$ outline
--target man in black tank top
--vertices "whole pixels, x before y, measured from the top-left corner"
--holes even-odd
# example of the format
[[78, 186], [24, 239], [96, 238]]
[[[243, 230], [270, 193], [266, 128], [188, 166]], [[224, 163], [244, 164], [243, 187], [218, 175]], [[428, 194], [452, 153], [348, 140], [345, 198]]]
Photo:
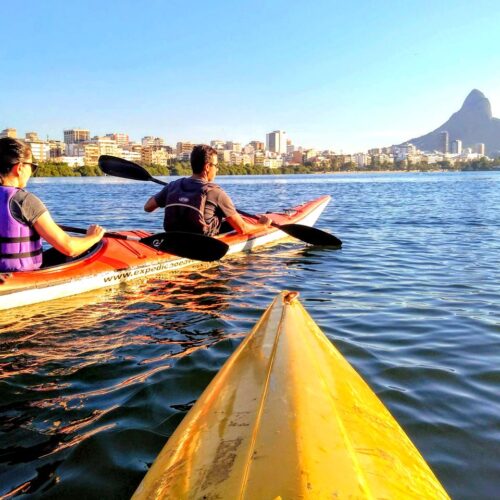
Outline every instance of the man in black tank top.
[[213, 182], [216, 176], [218, 168], [217, 150], [207, 145], [198, 145], [193, 148], [190, 159], [193, 173], [191, 177], [179, 179], [171, 182], [146, 202], [144, 208], [145, 212], [151, 212], [159, 208], [165, 208], [164, 227], [166, 231], [187, 231], [212, 236], [219, 233], [224, 219], [235, 230], [241, 234], [250, 233], [270, 224], [271, 220], [262, 214], [258, 224], [249, 224], [239, 215], [231, 199], [223, 189]]

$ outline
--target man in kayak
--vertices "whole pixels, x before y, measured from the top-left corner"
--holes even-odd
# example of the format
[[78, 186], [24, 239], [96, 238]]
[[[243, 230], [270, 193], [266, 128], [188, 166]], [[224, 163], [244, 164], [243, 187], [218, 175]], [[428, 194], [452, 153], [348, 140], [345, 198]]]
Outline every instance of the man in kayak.
[[231, 199], [220, 186], [214, 183], [218, 167], [217, 150], [207, 145], [198, 145], [193, 148], [190, 159], [193, 176], [180, 179], [171, 182], [159, 192], [148, 199], [144, 207], [145, 212], [151, 212], [159, 208], [165, 208], [164, 221], [164, 230], [169, 231], [182, 231], [200, 233], [209, 236], [214, 236], [220, 232], [223, 219], [230, 224], [229, 229], [233, 229], [242, 234], [250, 233], [270, 225], [272, 220], [264, 215], [260, 216], [258, 224], [249, 224], [239, 215]]
[[101, 240], [104, 234], [104, 229], [97, 225], [90, 225], [86, 235], [82, 237], [73, 237], [64, 232], [54, 221], [46, 207], [38, 197], [24, 190], [30, 177], [36, 170], [38, 166], [33, 160], [31, 148], [28, 144], [12, 138], [0, 138], [0, 272], [21, 271], [26, 271], [40, 268], [42, 264], [42, 238], [63, 254], [72, 257], [79, 255]]

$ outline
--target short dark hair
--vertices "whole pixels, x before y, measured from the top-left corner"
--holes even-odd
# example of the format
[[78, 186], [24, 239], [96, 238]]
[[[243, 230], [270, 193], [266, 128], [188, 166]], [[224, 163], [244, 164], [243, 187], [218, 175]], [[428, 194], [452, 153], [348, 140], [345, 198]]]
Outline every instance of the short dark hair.
[[217, 151], [213, 147], [206, 145], [202, 144], [194, 146], [194, 147], [191, 153], [190, 160], [192, 170], [194, 174], [200, 174], [202, 171], [205, 164], [210, 162], [213, 155], [217, 155]]
[[28, 157], [31, 152], [31, 147], [28, 143], [9, 137], [0, 138], [0, 178], [11, 173], [12, 167]]

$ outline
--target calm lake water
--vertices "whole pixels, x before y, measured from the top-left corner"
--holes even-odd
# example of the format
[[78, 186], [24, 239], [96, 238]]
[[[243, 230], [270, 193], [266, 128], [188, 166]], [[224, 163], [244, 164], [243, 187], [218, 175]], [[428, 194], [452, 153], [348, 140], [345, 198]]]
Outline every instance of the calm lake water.
[[[341, 251], [313, 248], [293, 240], [243, 256], [229, 258], [210, 268], [163, 275], [111, 289], [0, 314], [0, 497], [125, 499], [135, 490], [146, 470], [185, 414], [280, 289], [299, 290], [302, 302], [325, 333], [378, 394], [415, 443], [449, 493], [455, 499], [499, 499], [500, 495], [500, 173], [469, 173], [399, 174], [363, 174], [269, 177], [228, 177], [218, 179], [240, 208], [250, 212], [282, 209], [327, 193], [334, 197], [316, 226], [331, 231], [345, 242]], [[144, 214], [143, 202], [158, 189], [156, 185], [105, 178], [92, 179], [33, 179], [29, 188], [44, 200], [58, 223], [85, 226], [96, 221], [110, 230], [133, 228], [161, 231], [161, 213]]]

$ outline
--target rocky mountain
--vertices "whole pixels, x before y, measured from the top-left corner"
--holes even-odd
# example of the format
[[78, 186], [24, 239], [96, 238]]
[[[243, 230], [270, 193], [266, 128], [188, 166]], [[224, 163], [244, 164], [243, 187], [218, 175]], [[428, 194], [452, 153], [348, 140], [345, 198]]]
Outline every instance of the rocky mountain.
[[447, 131], [449, 135], [449, 145], [454, 140], [458, 139], [462, 141], [462, 147], [465, 148], [469, 147], [473, 148], [477, 143], [485, 143], [485, 154], [492, 157], [500, 153], [500, 119], [492, 117], [491, 104], [480, 90], [474, 89], [468, 95], [459, 111], [455, 112], [445, 123], [433, 131], [425, 135], [411, 139], [405, 142], [414, 144], [418, 149], [426, 151], [442, 150], [440, 139], [440, 132]]

